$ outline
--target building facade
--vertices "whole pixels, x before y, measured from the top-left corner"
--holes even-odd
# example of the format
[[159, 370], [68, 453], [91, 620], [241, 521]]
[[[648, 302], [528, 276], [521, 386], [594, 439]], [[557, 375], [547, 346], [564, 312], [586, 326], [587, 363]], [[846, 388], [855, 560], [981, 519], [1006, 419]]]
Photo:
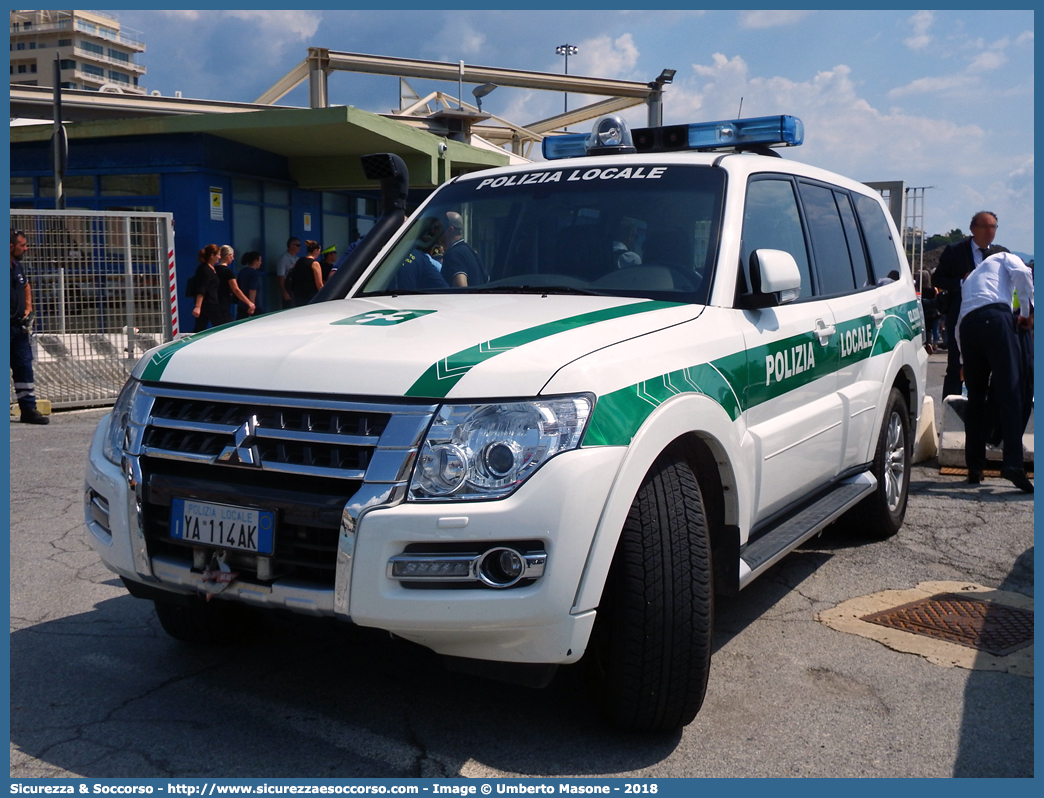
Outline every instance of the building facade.
[[147, 89], [140, 82], [146, 71], [145, 67], [135, 62], [135, 56], [145, 51], [145, 46], [130, 30], [122, 30], [117, 18], [95, 11], [61, 10], [12, 10], [10, 14], [10, 82], [14, 84], [53, 87], [53, 62], [59, 59], [61, 88], [94, 91], [115, 86], [125, 93], [144, 95]]

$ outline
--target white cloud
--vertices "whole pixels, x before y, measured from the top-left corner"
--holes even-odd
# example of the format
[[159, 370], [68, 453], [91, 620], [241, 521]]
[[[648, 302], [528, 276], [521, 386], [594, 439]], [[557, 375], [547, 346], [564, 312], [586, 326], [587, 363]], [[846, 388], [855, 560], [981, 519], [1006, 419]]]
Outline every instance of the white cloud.
[[903, 41], [911, 49], [917, 50], [926, 48], [932, 41], [932, 37], [927, 34], [935, 19], [935, 14], [930, 11], [919, 11], [907, 19], [914, 34]]
[[456, 62], [464, 58], [473, 58], [479, 54], [487, 41], [486, 35], [476, 29], [468, 20], [461, 16], [448, 16], [441, 30], [432, 37], [426, 49], [434, 54], [436, 60]]
[[579, 51], [577, 56], [572, 57], [576, 73], [606, 78], [624, 78], [632, 73], [638, 61], [639, 53], [632, 34], [626, 33], [613, 40], [608, 35], [585, 40], [577, 45]]
[[961, 74], [921, 78], [910, 82], [904, 86], [895, 88], [889, 91], [887, 96], [893, 98], [921, 94], [943, 94], [958, 96], [965, 93], [974, 86], [978, 86], [978, 81], [972, 76]]
[[741, 12], [740, 27], [746, 29], [760, 29], [790, 25], [798, 22], [805, 17], [813, 13], [812, 11], [785, 10], [760, 10]]
[[988, 71], [996, 70], [1005, 64], [1008, 60], [1003, 53], [995, 51], [985, 51], [977, 56], [971, 63], [968, 68], [969, 71], [975, 70]]
[[1020, 45], [1024, 44], [1028, 42], [1032, 43], [1034, 40], [1034, 32], [1030, 29], [1019, 34], [1015, 41], [1016, 45]]
[[217, 12], [223, 18], [232, 18], [254, 23], [263, 30], [298, 40], [306, 40], [314, 36], [319, 28], [322, 17], [321, 12], [286, 10], [229, 10]]

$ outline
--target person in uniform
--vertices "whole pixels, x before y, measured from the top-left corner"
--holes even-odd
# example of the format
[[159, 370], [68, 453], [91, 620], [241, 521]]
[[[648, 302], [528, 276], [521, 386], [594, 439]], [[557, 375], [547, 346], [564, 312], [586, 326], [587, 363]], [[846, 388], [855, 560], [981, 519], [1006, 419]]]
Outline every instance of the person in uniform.
[[447, 212], [445, 216], [443, 237], [445, 252], [443, 259], [441, 274], [449, 285], [458, 287], [477, 286], [484, 284], [488, 278], [482, 261], [473, 248], [463, 238], [463, 221], [461, 215], [455, 212]]
[[[961, 312], [956, 325], [956, 339], [963, 362], [964, 381], [968, 390], [968, 401], [965, 416], [965, 452], [969, 484], [981, 483], [986, 462], [986, 441], [988, 429], [987, 399], [992, 386], [998, 405], [1003, 437], [1003, 459], [1000, 475], [1024, 492], [1033, 493], [1033, 486], [1023, 468], [1022, 424], [1022, 390], [1020, 384], [1021, 349], [1016, 336], [1016, 326], [1028, 330], [1032, 325], [1033, 281], [1031, 272], [1017, 256], [1006, 252], [987, 257], [964, 280], [961, 290]], [[1013, 292], [1018, 289], [1020, 308], [1017, 322], [1012, 310]]]
[[23, 270], [22, 259], [28, 247], [25, 233], [12, 230], [10, 243], [11, 263], [11, 321], [10, 354], [12, 379], [19, 408], [21, 422], [42, 425], [48, 424], [50, 419], [38, 411], [35, 393], [30, 333], [35, 315], [33, 307], [31, 286]]

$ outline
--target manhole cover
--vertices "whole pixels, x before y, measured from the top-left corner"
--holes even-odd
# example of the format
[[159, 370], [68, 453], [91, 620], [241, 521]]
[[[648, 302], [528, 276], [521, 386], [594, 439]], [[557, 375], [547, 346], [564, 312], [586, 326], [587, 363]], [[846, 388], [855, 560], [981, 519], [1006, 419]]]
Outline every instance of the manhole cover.
[[1023, 609], [953, 594], [940, 594], [888, 610], [864, 616], [860, 620], [912, 633], [945, 640], [998, 656], [1003, 656], [1030, 645], [1033, 640], [1033, 612]]

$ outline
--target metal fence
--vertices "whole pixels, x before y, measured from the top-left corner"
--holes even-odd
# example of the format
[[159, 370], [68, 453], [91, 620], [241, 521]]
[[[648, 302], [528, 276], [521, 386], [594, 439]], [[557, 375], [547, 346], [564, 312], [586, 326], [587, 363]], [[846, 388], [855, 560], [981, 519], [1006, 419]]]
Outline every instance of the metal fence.
[[137, 359], [149, 348], [171, 340], [177, 331], [177, 302], [174, 274], [172, 214], [166, 213], [143, 213], [29, 210], [11, 210], [11, 229], [23, 231], [29, 246], [22, 262], [31, 286], [36, 317], [32, 338], [36, 396], [50, 401], [53, 408], [112, 404]]

